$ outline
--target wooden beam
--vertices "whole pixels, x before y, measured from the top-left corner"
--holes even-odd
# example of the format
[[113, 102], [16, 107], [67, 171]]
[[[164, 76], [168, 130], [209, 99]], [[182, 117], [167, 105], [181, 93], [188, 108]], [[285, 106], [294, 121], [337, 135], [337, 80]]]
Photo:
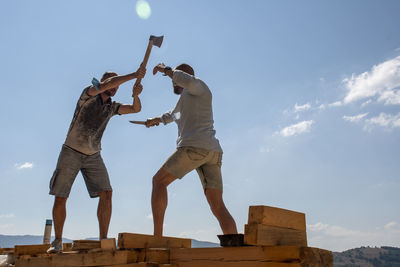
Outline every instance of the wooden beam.
[[170, 250], [168, 249], [159, 249], [151, 248], [149, 249], [138, 249], [138, 251], [140, 251], [138, 258], [138, 262], [150, 262], [162, 264], [166, 264], [170, 263]]
[[99, 240], [74, 240], [73, 243], [72, 250], [76, 251], [83, 250], [88, 250], [97, 248], [101, 248], [101, 245]]
[[7, 255], [13, 253], [14, 253], [14, 248], [0, 248], [0, 255]]
[[169, 264], [162, 264], [147, 262], [140, 262], [138, 263], [124, 264], [118, 265], [114, 265], [100, 266], [103, 267], [177, 267], [177, 265]]
[[79, 266], [102, 266], [135, 263], [138, 261], [138, 251], [131, 250], [115, 251], [111, 251], [110, 250], [106, 251], [81, 253], [75, 251], [57, 254], [45, 255], [41, 255], [37, 257], [22, 256], [16, 260], [16, 267], [56, 267]]
[[118, 242], [118, 247], [121, 248], [191, 248], [191, 239], [187, 239], [171, 237], [158, 237], [151, 235], [138, 234], [130, 233], [119, 233]]
[[295, 263], [273, 262], [263, 262], [245, 261], [225, 262], [221, 262], [202, 260], [203, 261], [183, 262], [182, 262], [176, 265], [179, 267], [304, 267], [299, 263]]
[[206, 260], [217, 261], [296, 261], [300, 261], [300, 248], [295, 246], [267, 246], [265, 247], [228, 247], [206, 248], [197, 248], [185, 249], [187, 248], [170, 249], [170, 259], [171, 263], [176, 263], [190, 261]]
[[307, 246], [307, 241], [306, 232], [297, 230], [263, 225], [259, 224], [252, 224], [250, 225], [245, 225], [244, 243], [248, 245], [269, 246]]
[[302, 247], [300, 253], [300, 261], [302, 265], [302, 266], [313, 267], [333, 267], [334, 265], [334, 260], [332, 252], [330, 251], [317, 248], [307, 247]]
[[63, 243], [63, 252], [73, 251], [72, 250], [73, 243]]
[[50, 248], [50, 244], [42, 244], [38, 245], [16, 245], [15, 248], [15, 254], [16, 256], [25, 255], [30, 255], [43, 254], [48, 252], [46, 251]]
[[248, 224], [260, 224], [279, 227], [288, 228], [302, 231], [306, 231], [306, 225], [305, 214], [303, 213], [293, 211], [274, 207], [266, 206], [250, 206], [249, 209], [248, 220]]
[[114, 238], [111, 238], [107, 239], [101, 239], [100, 242], [100, 248], [103, 250], [116, 250], [116, 239]]

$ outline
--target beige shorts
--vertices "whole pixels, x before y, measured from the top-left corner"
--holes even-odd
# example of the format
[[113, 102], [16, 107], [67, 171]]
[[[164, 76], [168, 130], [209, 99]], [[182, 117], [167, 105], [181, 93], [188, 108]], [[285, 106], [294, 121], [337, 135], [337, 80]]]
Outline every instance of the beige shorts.
[[212, 151], [194, 147], [179, 147], [167, 160], [162, 167], [162, 168], [175, 177], [181, 179], [188, 173], [193, 170], [196, 169], [202, 183], [204, 190], [208, 188], [214, 188], [222, 191], [223, 188], [221, 171], [222, 159], [222, 152]]

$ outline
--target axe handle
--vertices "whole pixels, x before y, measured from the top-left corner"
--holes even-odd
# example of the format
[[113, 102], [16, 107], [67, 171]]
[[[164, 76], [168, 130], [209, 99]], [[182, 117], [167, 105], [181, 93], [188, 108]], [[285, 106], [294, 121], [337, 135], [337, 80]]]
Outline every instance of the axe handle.
[[[153, 44], [153, 40], [150, 39], [148, 44], [144, 58], [142, 62], [142, 64], [145, 68], [146, 67], [150, 54], [150, 53], [152, 49]], [[142, 78], [137, 78], [135, 82], [134, 87], [141, 83]], [[133, 94], [132, 95], [133, 97]]]

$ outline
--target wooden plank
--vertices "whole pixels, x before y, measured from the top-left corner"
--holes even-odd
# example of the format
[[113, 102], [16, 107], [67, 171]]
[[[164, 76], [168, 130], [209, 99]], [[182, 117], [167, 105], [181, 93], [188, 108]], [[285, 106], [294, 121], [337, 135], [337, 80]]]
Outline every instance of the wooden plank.
[[288, 228], [302, 231], [306, 231], [306, 225], [305, 214], [298, 212], [279, 208], [267, 206], [250, 206], [249, 209], [248, 220], [248, 224], [260, 224], [279, 227]]
[[116, 250], [116, 239], [114, 238], [111, 238], [107, 239], [101, 239], [100, 242], [100, 246], [102, 250]]
[[118, 242], [118, 247], [121, 248], [182, 248], [191, 248], [191, 239], [187, 239], [171, 237], [158, 237], [151, 235], [138, 234], [130, 233], [119, 233]]
[[138, 256], [138, 251], [131, 250], [117, 251], [112, 251], [108, 250], [108, 251], [95, 252], [79, 253], [75, 251], [66, 253], [47, 255], [42, 255], [38, 257], [23, 256], [16, 260], [16, 267], [49, 267], [84, 266], [102, 266], [124, 264], [137, 262]]
[[78, 251], [81, 250], [88, 250], [102, 247], [99, 240], [74, 240], [73, 243], [72, 250]]
[[63, 243], [63, 252], [73, 251], [72, 250], [73, 243]]
[[248, 245], [269, 246], [296, 246], [307, 247], [307, 241], [306, 232], [297, 230], [263, 225], [259, 224], [253, 224], [251, 225], [245, 225], [244, 243]]
[[166, 264], [170, 263], [170, 250], [168, 249], [157, 249], [152, 248], [148, 249], [139, 249], [140, 253], [138, 259], [139, 262], [150, 262], [162, 264]]
[[0, 248], [0, 255], [4, 255], [13, 254], [14, 252], [14, 248]]
[[333, 267], [334, 265], [334, 261], [332, 252], [330, 251], [317, 248], [307, 247], [302, 247], [300, 253], [301, 262], [302, 266], [311, 267]]
[[38, 245], [16, 245], [15, 248], [15, 254], [16, 256], [25, 255], [30, 255], [43, 254], [48, 252], [46, 251], [50, 248], [50, 244], [42, 244]]
[[202, 260], [200, 261], [186, 262], [182, 262], [177, 264], [177, 267], [302, 267], [299, 263], [295, 263], [273, 262], [262, 262], [246, 261], [224, 262], [212, 261]]
[[177, 265], [171, 264], [162, 264], [147, 262], [140, 262], [138, 263], [124, 264], [118, 265], [114, 265], [100, 266], [103, 267], [177, 267]]
[[203, 260], [222, 261], [296, 261], [300, 261], [300, 248], [295, 246], [267, 246], [265, 247], [228, 247], [206, 248], [197, 248], [185, 249], [187, 248], [170, 249], [170, 259], [171, 263], [175, 263], [187, 261]]

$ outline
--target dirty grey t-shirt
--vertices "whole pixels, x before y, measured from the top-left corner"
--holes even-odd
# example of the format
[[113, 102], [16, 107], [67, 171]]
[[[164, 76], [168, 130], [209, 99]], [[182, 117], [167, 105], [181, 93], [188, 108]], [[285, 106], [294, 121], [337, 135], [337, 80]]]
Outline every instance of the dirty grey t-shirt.
[[190, 146], [201, 148], [208, 150], [222, 152], [222, 149], [215, 135], [212, 105], [212, 94], [208, 87], [203, 81], [196, 77], [188, 74], [179, 70], [175, 70], [173, 76], [173, 82], [184, 88], [184, 89], [174, 110], [164, 113], [161, 117], [162, 122], [165, 124], [175, 121], [178, 126], [178, 132], [177, 147]]
[[104, 131], [110, 118], [118, 113], [118, 109], [121, 104], [111, 100], [111, 97], [104, 104], [100, 95], [92, 96], [88, 95], [89, 85], [83, 91], [78, 101], [70, 127], [64, 144], [73, 149], [87, 155], [95, 154], [101, 150], [101, 139]]

